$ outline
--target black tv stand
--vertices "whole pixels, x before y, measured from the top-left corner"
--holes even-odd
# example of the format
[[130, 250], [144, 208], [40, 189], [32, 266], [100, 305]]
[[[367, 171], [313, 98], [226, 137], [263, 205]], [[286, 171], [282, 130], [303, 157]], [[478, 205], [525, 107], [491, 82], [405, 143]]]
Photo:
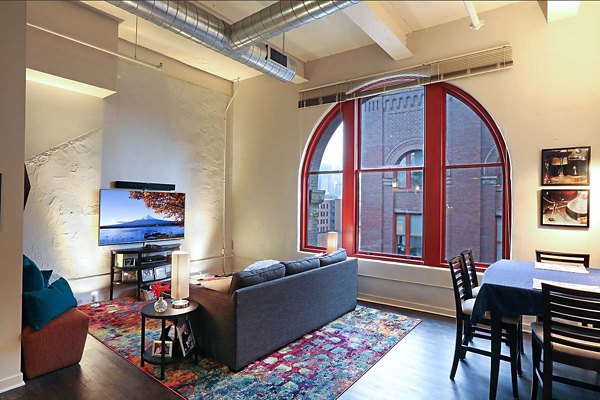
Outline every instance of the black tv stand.
[[[136, 298], [140, 301], [140, 289], [158, 281], [170, 281], [170, 269], [172, 252], [180, 249], [181, 244], [177, 243], [168, 245], [146, 244], [140, 247], [120, 249], [111, 251], [111, 276], [110, 299], [113, 300], [114, 288], [115, 285], [124, 284], [136, 285], [137, 289]], [[158, 276], [158, 270], [165, 274]]]

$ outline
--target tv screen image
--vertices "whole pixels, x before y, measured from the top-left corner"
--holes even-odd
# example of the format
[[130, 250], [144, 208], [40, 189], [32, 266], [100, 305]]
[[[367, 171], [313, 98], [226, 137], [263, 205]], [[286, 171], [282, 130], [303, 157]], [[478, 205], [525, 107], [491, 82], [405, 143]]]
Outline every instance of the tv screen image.
[[185, 194], [170, 192], [149, 192], [106, 189], [101, 189], [100, 197], [99, 245], [111, 245], [183, 238], [184, 234], [185, 210]]

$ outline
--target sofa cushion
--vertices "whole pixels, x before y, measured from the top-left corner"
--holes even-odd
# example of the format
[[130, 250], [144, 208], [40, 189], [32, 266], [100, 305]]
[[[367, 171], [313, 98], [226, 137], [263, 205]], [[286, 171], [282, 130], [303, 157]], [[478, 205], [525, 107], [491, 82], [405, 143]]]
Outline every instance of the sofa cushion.
[[229, 293], [233, 293], [238, 289], [281, 278], [285, 276], [285, 268], [283, 264], [279, 263], [262, 269], [248, 271], [246, 270], [238, 272], [233, 275], [229, 291]]
[[205, 279], [200, 282], [202, 287], [207, 289], [212, 290], [223, 293], [228, 293], [231, 284], [232, 278], [230, 275], [229, 277], [225, 277], [213, 278]]
[[320, 265], [321, 267], [329, 265], [346, 260], [347, 258], [347, 253], [345, 249], [339, 249], [333, 252], [329, 253], [328, 253], [321, 257], [320, 258]]
[[320, 261], [318, 257], [314, 256], [310, 256], [302, 259], [295, 260], [282, 262], [285, 268], [285, 275], [287, 276], [292, 275], [314, 269], [320, 267]]
[[39, 330], [55, 318], [59, 316], [72, 307], [77, 307], [77, 302], [68, 283], [64, 278], [61, 278], [47, 288], [23, 293], [23, 304], [27, 318], [28, 324], [35, 330]]
[[279, 261], [275, 260], [261, 260], [253, 263], [247, 266], [244, 270], [246, 271], [259, 270], [279, 263]]
[[30, 259], [27, 256], [23, 255], [23, 292], [37, 291], [45, 287], [44, 284], [44, 278], [40, 270], [36, 264]]
[[46, 287], [47, 288], [50, 284], [50, 279], [52, 275], [53, 271], [54, 270], [42, 270], [41, 273], [43, 277], [44, 283], [44, 287]]

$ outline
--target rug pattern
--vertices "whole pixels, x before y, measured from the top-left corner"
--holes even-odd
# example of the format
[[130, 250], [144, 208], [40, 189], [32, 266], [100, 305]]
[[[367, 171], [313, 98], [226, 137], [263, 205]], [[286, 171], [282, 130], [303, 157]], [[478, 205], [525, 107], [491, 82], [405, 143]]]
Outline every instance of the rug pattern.
[[[199, 399], [335, 399], [357, 380], [421, 321], [419, 320], [358, 305], [355, 310], [261, 359], [237, 373], [230, 372], [227, 367], [210, 358], [200, 358], [197, 366], [189, 358], [184, 364], [170, 364], [165, 369], [165, 380], [161, 382], [185, 398], [194, 400]], [[96, 307], [87, 304], [78, 308], [91, 317], [89, 332], [94, 337], [136, 366], [140, 367], [140, 309], [144, 302], [138, 302], [131, 298], [123, 298], [99, 303]], [[158, 339], [160, 328], [160, 320], [147, 319], [146, 344]], [[160, 375], [160, 367], [146, 363], [142, 369], [155, 378]]]

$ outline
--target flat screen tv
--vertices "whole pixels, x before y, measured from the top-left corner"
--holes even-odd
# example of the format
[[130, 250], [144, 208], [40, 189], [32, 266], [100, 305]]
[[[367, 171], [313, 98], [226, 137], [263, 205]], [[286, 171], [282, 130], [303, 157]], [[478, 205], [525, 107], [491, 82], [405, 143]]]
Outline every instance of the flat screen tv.
[[185, 208], [185, 194], [172, 192], [150, 192], [107, 189], [101, 189], [100, 197], [99, 246], [153, 241], [178, 239], [184, 237]]

